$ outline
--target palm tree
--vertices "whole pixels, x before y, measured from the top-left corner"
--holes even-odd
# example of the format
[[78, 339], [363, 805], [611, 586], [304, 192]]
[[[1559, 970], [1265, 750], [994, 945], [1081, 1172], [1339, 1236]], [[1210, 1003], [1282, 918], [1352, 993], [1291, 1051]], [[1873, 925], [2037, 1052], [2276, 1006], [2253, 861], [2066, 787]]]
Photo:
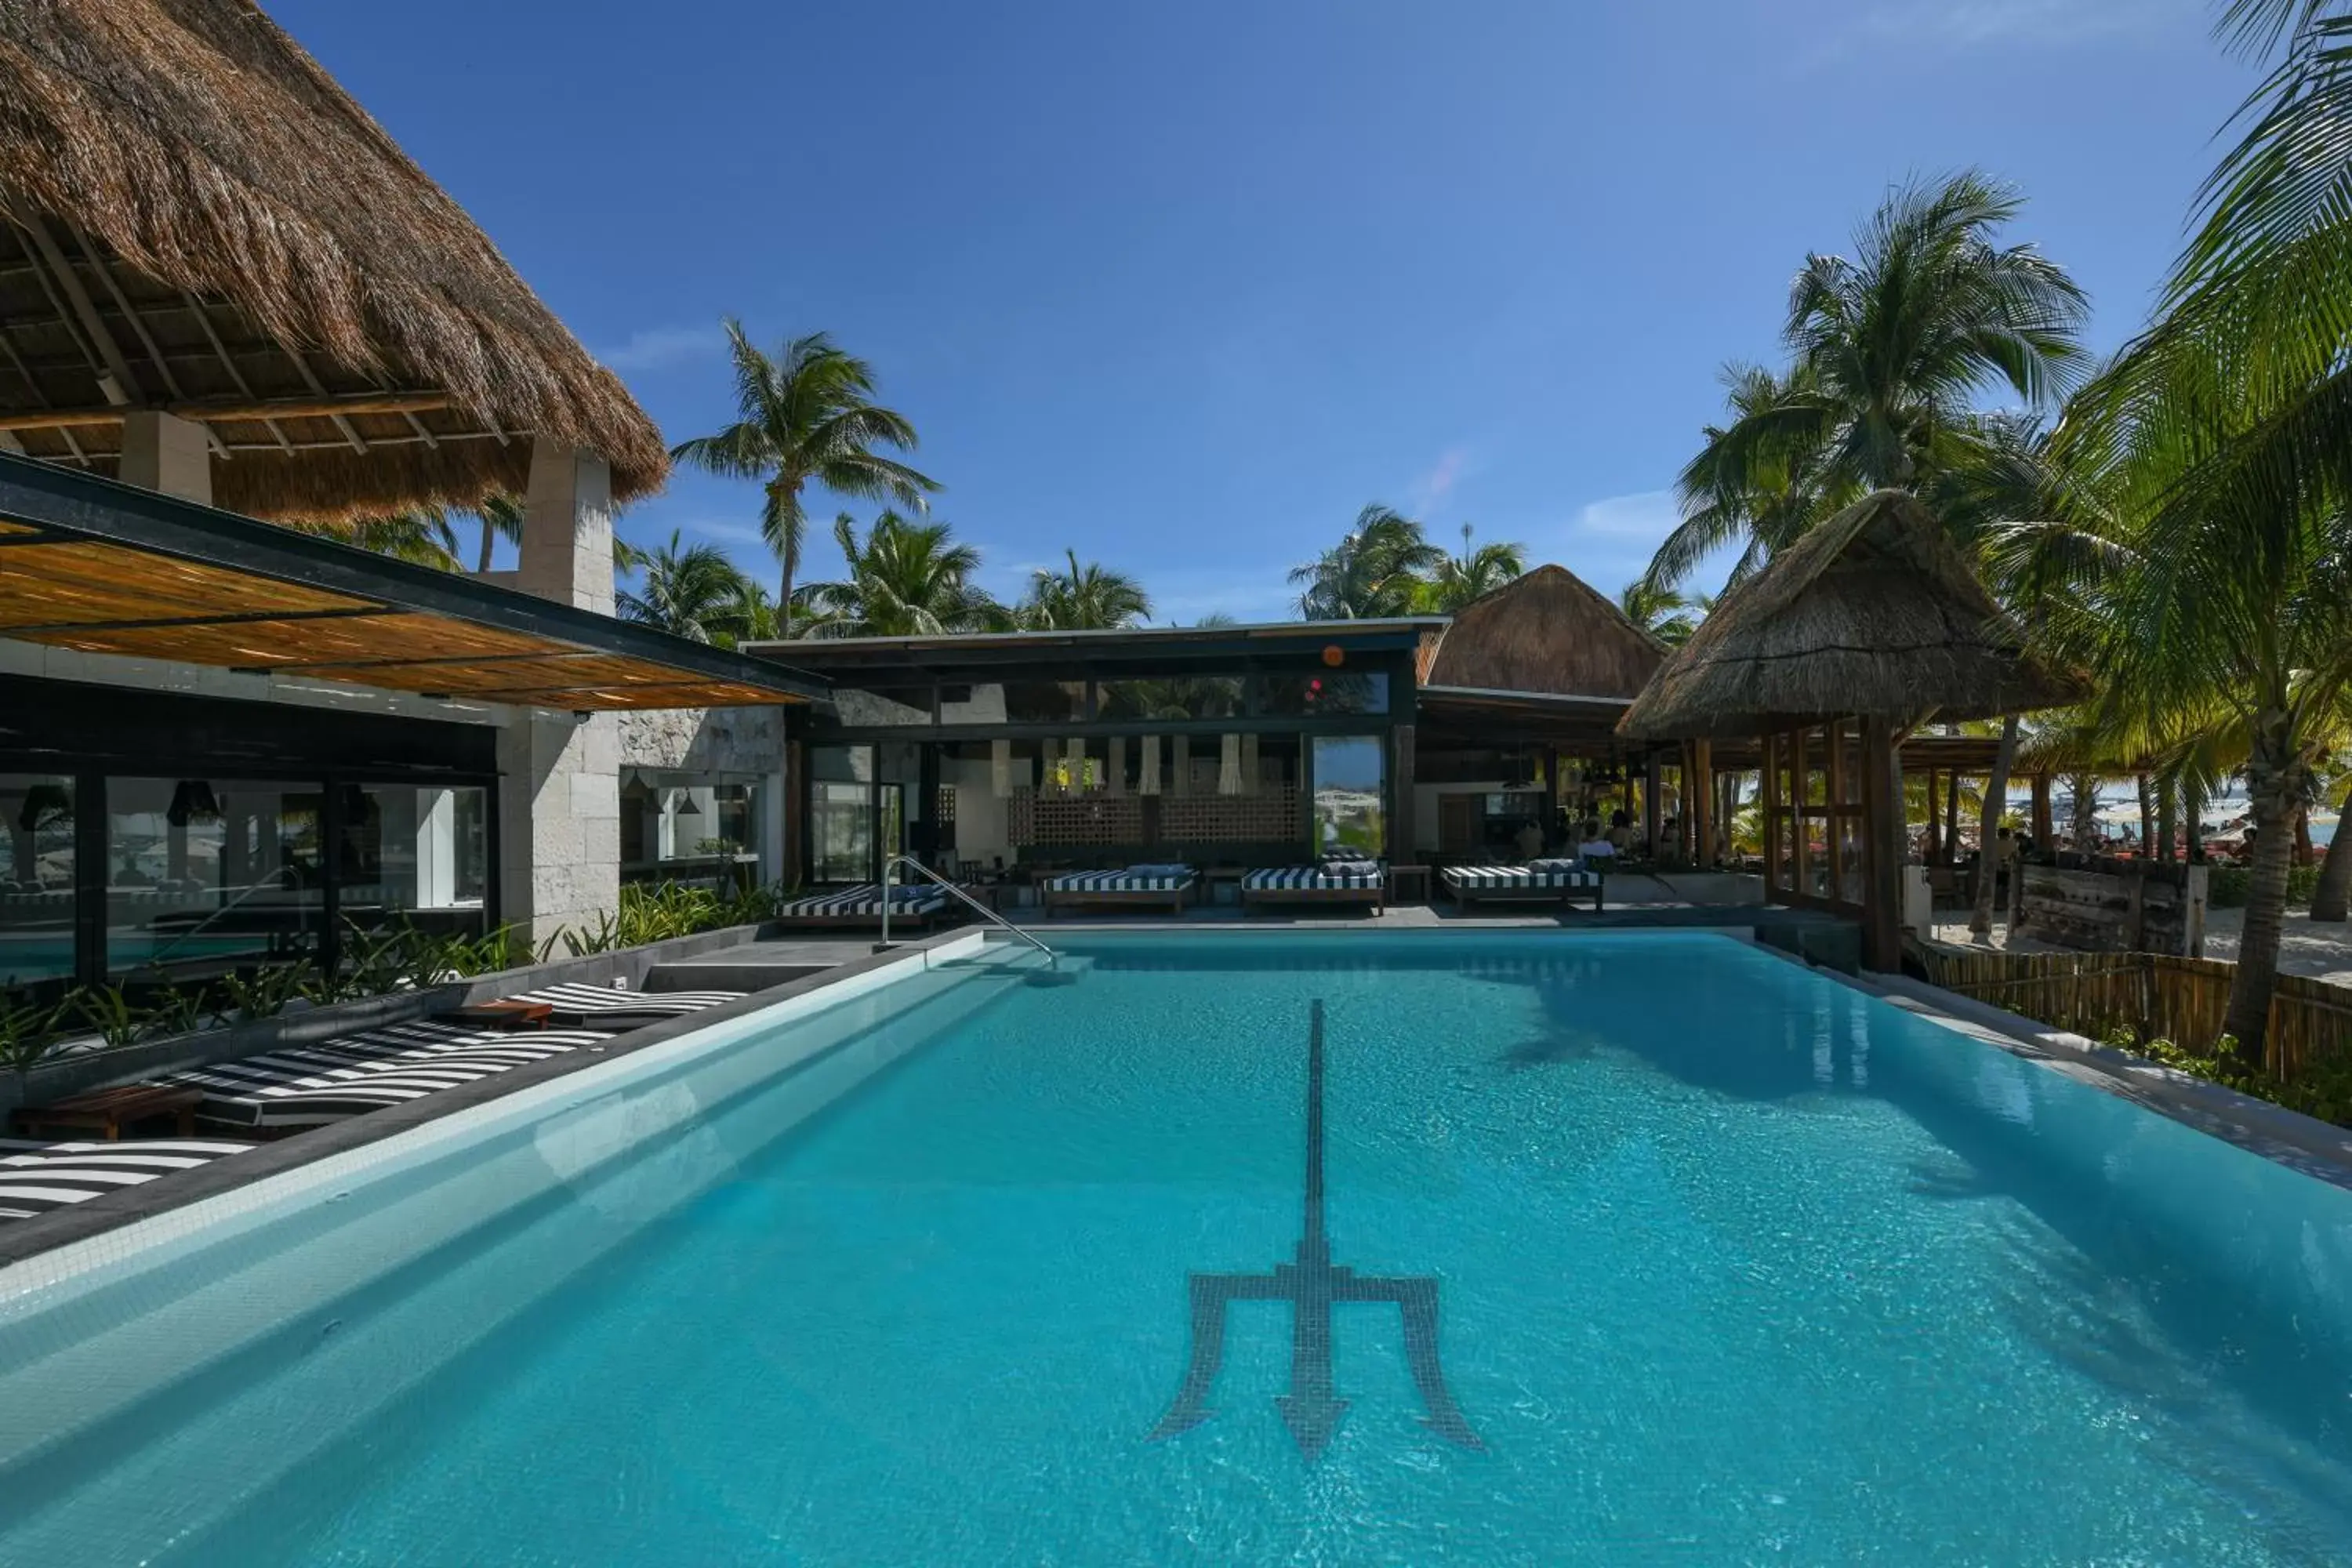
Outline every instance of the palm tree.
[[1422, 525], [1377, 502], [1360, 510], [1353, 531], [1316, 561], [1291, 570], [1289, 581], [1302, 589], [1297, 603], [1304, 619], [1376, 618], [1411, 614], [1425, 580], [1422, 574], [1435, 571], [1446, 559], [1443, 551], [1427, 542]]
[[1627, 584], [1619, 595], [1618, 605], [1626, 616], [1649, 634], [1670, 646], [1680, 647], [1697, 630], [1697, 618], [1688, 613], [1696, 608], [1702, 616], [1714, 605], [1712, 597], [1706, 595], [1686, 595], [1675, 589], [1655, 587], [1647, 576]]
[[437, 507], [427, 506], [349, 523], [298, 522], [288, 525], [297, 531], [334, 540], [405, 562], [447, 571], [459, 570], [456, 534], [446, 512]]
[[1474, 548], [1474, 526], [1465, 522], [1461, 529], [1463, 545], [1460, 553], [1438, 562], [1433, 578], [1420, 594], [1417, 607], [1449, 614], [1526, 574], [1525, 546], [1515, 542], [1494, 542]]
[[1150, 600], [1136, 579], [1089, 562], [1082, 566], [1073, 551], [1066, 551], [1068, 571], [1039, 570], [1034, 574], [1029, 593], [1015, 613], [1024, 625], [1037, 629], [1070, 630], [1122, 628], [1134, 626], [1150, 616]]
[[1920, 489], [1934, 475], [1981, 460], [1975, 397], [1998, 386], [2039, 407], [2065, 393], [2087, 361], [2078, 337], [2088, 313], [2087, 299], [2066, 273], [2028, 244], [2000, 247], [1993, 237], [2022, 207], [2016, 193], [1971, 171], [1930, 185], [1910, 185], [1895, 192], [1857, 236], [1855, 258], [1812, 255], [1794, 278], [1783, 334], [1794, 362], [1785, 376], [1737, 364], [1726, 370], [1733, 422], [1707, 431], [1706, 444], [1677, 483], [1685, 519], [1660, 547], [1648, 574], [1658, 586], [1674, 587], [1707, 552], [1744, 537], [1748, 540], [1735, 581], [1864, 490], [1890, 485]]
[[724, 552], [709, 543], [682, 548], [679, 531], [674, 531], [667, 543], [650, 552], [644, 566], [644, 582], [637, 591], [625, 591], [618, 595], [618, 614], [624, 619], [650, 626], [698, 642], [712, 643], [728, 626], [727, 616], [740, 604], [745, 579]]
[[500, 539], [520, 546], [522, 536], [525, 512], [522, 500], [510, 494], [499, 493], [487, 498], [475, 510], [479, 525], [478, 547], [475, 570], [479, 574], [492, 570], [494, 546]]
[[738, 420], [717, 433], [681, 443], [671, 457], [727, 477], [761, 480], [765, 489], [761, 532], [782, 568], [777, 603], [782, 606], [787, 635], [806, 524], [802, 491], [811, 480], [842, 496], [894, 500], [919, 510], [940, 485], [912, 468], [877, 451], [877, 447], [912, 452], [918, 445], [915, 429], [903, 416], [869, 401], [876, 385], [869, 364], [835, 347], [824, 333], [791, 340], [773, 357], [751, 344], [739, 321], [726, 321], [736, 384]]
[[834, 531], [849, 572], [845, 580], [807, 584], [798, 591], [796, 607], [811, 616], [808, 636], [904, 636], [1011, 629], [1011, 614], [969, 580], [982, 562], [977, 548], [953, 542], [951, 527], [943, 522], [913, 522], [885, 509], [861, 540], [850, 515], [839, 514]]

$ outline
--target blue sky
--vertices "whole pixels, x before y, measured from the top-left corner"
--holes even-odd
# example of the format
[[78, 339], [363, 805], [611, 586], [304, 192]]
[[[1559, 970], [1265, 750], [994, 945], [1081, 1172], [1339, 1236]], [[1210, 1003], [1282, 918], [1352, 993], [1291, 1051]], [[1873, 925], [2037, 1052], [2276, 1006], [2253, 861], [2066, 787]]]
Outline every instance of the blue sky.
[[[1364, 502], [1397, 504], [1450, 544], [1465, 521], [1615, 592], [1672, 521], [1665, 486], [1720, 405], [1715, 372], [1726, 358], [1773, 358], [1787, 279], [1809, 248], [1837, 250], [1892, 182], [1972, 163], [2020, 184], [2032, 201], [2021, 227], [2094, 291], [2098, 346], [2116, 344], [2143, 319], [2223, 123], [2252, 79], [2210, 42], [2206, 0], [1687, 0], [1684, 5], [1285, 0], [1163, 5], [1056, 0], [820, 7], [709, 0], [656, 7], [602, 0], [415, 0], [397, 8], [273, 0], [268, 7], [476, 217], [577, 335], [621, 374], [673, 442], [730, 417], [719, 318], [736, 313], [764, 342], [821, 328], [877, 365], [884, 396], [922, 432], [919, 464], [948, 486], [934, 510], [986, 553], [985, 582], [1008, 595], [1066, 545], [1142, 578], [1162, 620], [1287, 616], [1285, 570], [1336, 540]], [[709, 539], [769, 576], [752, 489], [685, 473], [624, 521], [635, 539]], [[839, 558], [819, 529], [811, 568], [833, 575]]]

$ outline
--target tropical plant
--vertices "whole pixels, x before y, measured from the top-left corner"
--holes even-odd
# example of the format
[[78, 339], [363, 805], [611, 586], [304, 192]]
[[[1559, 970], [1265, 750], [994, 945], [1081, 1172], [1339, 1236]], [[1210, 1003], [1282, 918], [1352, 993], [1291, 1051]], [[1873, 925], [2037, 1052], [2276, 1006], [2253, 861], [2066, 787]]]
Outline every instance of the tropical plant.
[[862, 537], [847, 513], [837, 517], [834, 532], [849, 571], [845, 580], [807, 584], [798, 594], [796, 607], [809, 616], [805, 636], [909, 636], [1010, 628], [1012, 615], [969, 580], [981, 563], [978, 549], [954, 542], [951, 527], [944, 522], [913, 522], [886, 509]]
[[491, 571], [496, 543], [500, 540], [520, 546], [524, 522], [524, 507], [520, 498], [502, 492], [488, 497], [474, 510], [479, 529], [476, 572], [480, 574]]
[[792, 340], [772, 356], [751, 342], [739, 321], [725, 323], [734, 374], [738, 419], [712, 435], [688, 440], [673, 450], [673, 458], [727, 477], [759, 480], [765, 489], [761, 532], [782, 568], [778, 597], [787, 637], [806, 526], [803, 492], [811, 480], [841, 496], [865, 500], [889, 500], [919, 510], [939, 484], [908, 465], [882, 454], [879, 447], [911, 452], [919, 445], [913, 425], [901, 415], [869, 401], [876, 384], [870, 365], [836, 347], [824, 333]]
[[1421, 524], [1377, 502], [1360, 510], [1352, 531], [1337, 546], [1288, 574], [1290, 583], [1300, 589], [1297, 605], [1306, 619], [1375, 618], [1412, 614], [1425, 582], [1424, 574], [1435, 572], [1446, 559], [1444, 552], [1428, 542]]
[[1460, 553], [1439, 560], [1429, 582], [1418, 591], [1416, 607], [1445, 614], [1455, 612], [1475, 600], [1510, 583], [1526, 574], [1525, 547], [1516, 542], [1497, 542], [1474, 547], [1474, 525], [1465, 522], [1461, 529], [1463, 542]]
[[57, 1004], [45, 1007], [10, 998], [0, 999], [0, 1065], [26, 1076], [47, 1057], [56, 1042], [56, 1026], [64, 1008]]
[[1698, 618], [1690, 613], [1696, 609], [1701, 616], [1712, 607], [1713, 600], [1707, 595], [1687, 595], [1673, 588], [1658, 587], [1646, 576], [1627, 584], [1619, 593], [1618, 606], [1630, 620], [1668, 646], [1679, 647], [1696, 633]]
[[644, 568], [640, 586], [618, 595], [620, 618], [647, 625], [696, 642], [711, 643], [731, 629], [730, 617], [740, 612], [744, 601], [745, 578], [723, 552], [707, 542], [685, 548], [679, 531], [674, 530], [667, 543], [653, 550]]
[[222, 1022], [250, 1023], [278, 1016], [291, 1001], [299, 996], [308, 979], [308, 966], [297, 963], [259, 966], [249, 972], [236, 971], [224, 976], [220, 984], [226, 1007], [216, 1016]]
[[105, 1047], [114, 1048], [136, 1043], [146, 1033], [147, 1018], [142, 1009], [131, 1002], [127, 992], [119, 985], [85, 986], [73, 994], [72, 1008], [79, 1021], [99, 1036]]
[[1068, 550], [1066, 572], [1041, 568], [1034, 574], [1029, 592], [1014, 613], [1024, 627], [1045, 630], [1118, 629], [1136, 626], [1150, 614], [1150, 599], [1135, 578], [1090, 563], [1081, 565], [1073, 550]]
[[331, 539], [398, 560], [453, 572], [459, 570], [457, 532], [445, 510], [428, 506], [350, 522], [296, 521], [288, 524], [292, 530]]

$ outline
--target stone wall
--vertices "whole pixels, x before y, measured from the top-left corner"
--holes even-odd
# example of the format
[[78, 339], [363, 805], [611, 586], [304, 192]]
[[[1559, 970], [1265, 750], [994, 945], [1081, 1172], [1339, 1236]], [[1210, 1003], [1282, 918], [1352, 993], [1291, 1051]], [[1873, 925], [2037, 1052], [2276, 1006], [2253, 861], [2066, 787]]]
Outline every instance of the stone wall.
[[620, 766], [698, 773], [772, 775], [782, 772], [783, 753], [783, 709], [773, 707], [629, 711], [620, 717]]

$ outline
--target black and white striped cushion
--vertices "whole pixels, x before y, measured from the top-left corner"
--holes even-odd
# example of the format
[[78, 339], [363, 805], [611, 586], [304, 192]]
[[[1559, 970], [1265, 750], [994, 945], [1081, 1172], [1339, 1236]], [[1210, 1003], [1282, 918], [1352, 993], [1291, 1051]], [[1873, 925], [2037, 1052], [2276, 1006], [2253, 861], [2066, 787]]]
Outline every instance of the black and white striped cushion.
[[522, 993], [508, 1000], [548, 1004], [565, 1013], [682, 1016], [740, 999], [746, 993], [724, 990], [653, 993], [631, 991], [611, 986], [566, 983]]
[[1175, 892], [1190, 886], [1195, 879], [1192, 873], [1144, 873], [1129, 870], [1113, 869], [1064, 873], [1047, 878], [1045, 886], [1051, 891], [1071, 893], [1150, 891]]
[[1245, 890], [1380, 890], [1384, 887], [1384, 876], [1377, 870], [1344, 871], [1318, 866], [1259, 868], [1245, 874], [1243, 884]]
[[[878, 884], [868, 884], [840, 891], [809, 896], [780, 905], [776, 912], [779, 918], [880, 916], [883, 908]], [[892, 888], [890, 912], [894, 917], [933, 913], [946, 905], [949, 896], [938, 887], [904, 885]]]
[[41, 1143], [0, 1141], [0, 1219], [26, 1218], [126, 1187], [137, 1185], [253, 1148], [253, 1144], [233, 1142], [181, 1140]]
[[330, 1122], [404, 1103], [611, 1038], [606, 1031], [558, 1029], [478, 1036], [368, 1059], [352, 1058], [329, 1048], [299, 1047], [186, 1069], [161, 1081], [204, 1089], [207, 1095], [195, 1110], [200, 1119], [238, 1125], [278, 1127]]
[[1541, 889], [1561, 889], [1597, 886], [1601, 881], [1599, 874], [1586, 869], [1534, 871], [1526, 867], [1484, 866], [1476, 867], [1447, 867], [1441, 873], [1450, 887], [1475, 891], [1532, 890]]

